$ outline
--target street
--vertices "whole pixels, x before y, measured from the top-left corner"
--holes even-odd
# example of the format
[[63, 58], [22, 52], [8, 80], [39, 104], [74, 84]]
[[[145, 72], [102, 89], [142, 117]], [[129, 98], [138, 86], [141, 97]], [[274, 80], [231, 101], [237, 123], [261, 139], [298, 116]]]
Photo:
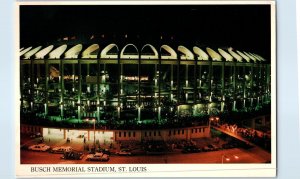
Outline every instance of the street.
[[[222, 150], [217, 151], [205, 152], [185, 154], [180, 153], [176, 153], [164, 155], [156, 155], [134, 156], [119, 156], [111, 155], [109, 162], [104, 162], [86, 161], [86, 154], [82, 160], [69, 160], [59, 159], [63, 154], [53, 154], [46, 152], [37, 152], [25, 150], [21, 150], [21, 164], [95, 164], [99, 163], [104, 164], [157, 164], [161, 163], [176, 164], [180, 163], [191, 164], [219, 163], [222, 163], [222, 157], [224, 163], [264, 163], [271, 160], [267, 156], [263, 154], [261, 156], [257, 149], [244, 150], [237, 148], [232, 149]], [[238, 159], [237, 159], [232, 156], [238, 156]], [[225, 155], [227, 160], [223, 159]]]

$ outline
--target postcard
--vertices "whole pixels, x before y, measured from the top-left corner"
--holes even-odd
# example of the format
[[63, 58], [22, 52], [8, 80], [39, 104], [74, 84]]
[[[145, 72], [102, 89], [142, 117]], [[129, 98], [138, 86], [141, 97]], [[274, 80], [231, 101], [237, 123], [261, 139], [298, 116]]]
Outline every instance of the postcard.
[[19, 78], [15, 80], [19, 90], [17, 94], [19, 115], [16, 121], [16, 177], [157, 177], [276, 177], [276, 36], [275, 1], [145, 1], [61, 2], [44, 2], [20, 2], [16, 4], [16, 72]]

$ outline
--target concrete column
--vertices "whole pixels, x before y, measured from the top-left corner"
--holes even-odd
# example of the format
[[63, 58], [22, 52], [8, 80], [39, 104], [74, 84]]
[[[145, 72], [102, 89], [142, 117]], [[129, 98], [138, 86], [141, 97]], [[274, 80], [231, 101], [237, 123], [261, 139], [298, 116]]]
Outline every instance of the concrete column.
[[236, 62], [234, 62], [233, 77], [233, 82], [234, 94], [234, 98], [233, 96], [234, 100], [232, 110], [232, 111], [236, 111]]
[[49, 86], [48, 88], [49, 80], [49, 67], [48, 60], [45, 60], [45, 79], [46, 77], [45, 82], [45, 101], [44, 105], [45, 109], [44, 113], [45, 111], [45, 116], [49, 115], [48, 114], [48, 99], [49, 101], [48, 96], [48, 90]]
[[78, 119], [81, 119], [81, 101], [82, 85], [81, 66], [81, 60], [78, 60], [78, 72], [79, 70], [78, 81], [79, 84], [78, 89], [78, 103], [77, 101], [78, 105], [77, 103], [78, 107]]
[[34, 79], [35, 81], [34, 74], [34, 59], [31, 59], [30, 70], [30, 93], [31, 109], [31, 113], [34, 113], [34, 102], [35, 104], [34, 93], [35, 89], [34, 88]]
[[222, 97], [220, 98], [222, 99], [221, 102], [221, 112], [225, 111], [224, 110], [225, 101], [224, 103], [225, 97], [225, 62], [222, 63], [221, 72], [221, 88], [222, 86], [221, 93]]
[[161, 77], [162, 72], [161, 74], [162, 69], [161, 64], [161, 58], [159, 58], [159, 71], [158, 86], [158, 120], [160, 123], [161, 119], [161, 82], [162, 84]]
[[65, 92], [64, 87], [64, 67], [63, 60], [60, 60], [60, 67], [59, 65], [60, 69], [60, 90], [61, 88], [60, 94], [61, 98], [60, 100], [61, 116], [63, 119], [64, 115], [64, 90]]
[[97, 120], [99, 123], [100, 119], [100, 95], [99, 97], [100, 90], [99, 86], [100, 80], [100, 61], [98, 58], [97, 63], [97, 74], [96, 72], [97, 78], [97, 85], [96, 83], [97, 87]]

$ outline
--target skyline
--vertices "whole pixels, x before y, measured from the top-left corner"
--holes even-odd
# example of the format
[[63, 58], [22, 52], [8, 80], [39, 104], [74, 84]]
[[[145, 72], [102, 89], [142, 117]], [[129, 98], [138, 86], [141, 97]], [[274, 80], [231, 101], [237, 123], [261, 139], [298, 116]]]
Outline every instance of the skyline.
[[[97, 6], [20, 6], [20, 21], [21, 45], [25, 46], [38, 45], [46, 43], [50, 43], [66, 36], [70, 37], [75, 36], [83, 36], [88, 37], [92, 35], [99, 36], [104, 35], [104, 38], [100, 39], [100, 43], [115, 43], [122, 45], [129, 43], [134, 43], [138, 46], [148, 43], [158, 46], [164, 43], [171, 45], [184, 45], [191, 49], [193, 45], [204, 47], [232, 47], [236, 49], [253, 51], [261, 55], [268, 60], [270, 60], [270, 15], [270, 5], [175, 5], [138, 5], [134, 6], [124, 5], [108, 6], [100, 5]], [[127, 35], [128, 39], [124, 39], [125, 35]]]

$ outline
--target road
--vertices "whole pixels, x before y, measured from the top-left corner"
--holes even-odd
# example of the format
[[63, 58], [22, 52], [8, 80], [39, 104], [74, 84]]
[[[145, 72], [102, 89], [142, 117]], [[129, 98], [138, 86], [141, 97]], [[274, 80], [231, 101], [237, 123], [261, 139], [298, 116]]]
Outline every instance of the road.
[[[117, 156], [113, 155], [108, 162], [104, 162], [86, 161], [86, 156], [81, 160], [69, 160], [59, 159], [63, 154], [54, 154], [46, 152], [38, 152], [25, 150], [21, 150], [21, 164], [93, 164], [97, 163], [117, 164], [162, 164], [160, 163], [177, 164], [181, 163], [188, 164], [194, 164], [217, 163], [222, 163], [222, 156], [226, 156], [227, 160], [223, 160], [224, 163], [264, 163], [270, 160], [269, 156], [261, 155], [254, 149], [246, 150], [238, 148], [233, 148], [235, 149], [230, 149], [217, 151], [205, 152], [187, 154], [177, 153], [169, 154], [165, 155], [127, 156]], [[238, 159], [237, 159], [232, 156], [238, 156]]]

